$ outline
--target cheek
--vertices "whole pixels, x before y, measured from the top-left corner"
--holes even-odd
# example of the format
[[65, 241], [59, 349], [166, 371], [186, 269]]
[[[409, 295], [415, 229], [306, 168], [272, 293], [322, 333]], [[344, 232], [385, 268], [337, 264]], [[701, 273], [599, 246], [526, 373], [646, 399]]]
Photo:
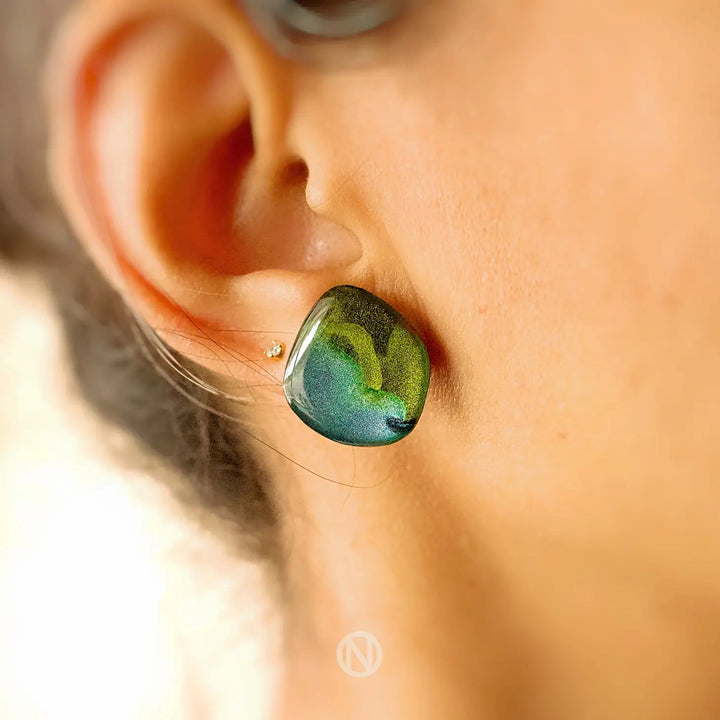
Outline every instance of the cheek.
[[[720, 380], [715, 370], [720, 352], [720, 258], [719, 173], [720, 135], [712, 125], [720, 110], [714, 79], [699, 79], [697, 68], [717, 65], [670, 34], [630, 18], [610, 28], [606, 18], [568, 9], [568, 14], [512, 18], [510, 33], [495, 25], [478, 42], [458, 29], [456, 47], [416, 61], [386, 86], [375, 84], [378, 113], [370, 113], [370, 123], [383, 148], [362, 171], [365, 193], [444, 344], [461, 386], [459, 409], [467, 447], [491, 436], [493, 458], [502, 468], [502, 477], [542, 477], [543, 481], [523, 490], [557, 509], [554, 516], [541, 513], [522, 522], [552, 523], [559, 533], [616, 538], [618, 557], [627, 550], [612, 518], [646, 519], [636, 552], [657, 553], [655, 528], [664, 523], [677, 539], [714, 528], [707, 501], [714, 507], [718, 491], [700, 480], [696, 499], [687, 498], [675, 482], [678, 468], [698, 478], [717, 477], [717, 458], [711, 438], [720, 433]], [[677, 568], [691, 551], [678, 541]]]
[[[617, 371], [629, 375], [649, 359], [647, 343], [639, 342], [638, 328], [658, 327], [667, 321], [664, 299], [680, 295], [687, 299], [679, 322], [692, 321], [693, 311], [709, 300], [714, 248], [705, 239], [712, 228], [712, 197], [719, 185], [707, 143], [709, 112], [697, 102], [708, 93], [688, 82], [696, 57], [658, 24], [653, 31], [642, 18], [625, 17], [613, 3], [593, 8], [562, 2], [516, 7], [457, 0], [429, 13], [425, 21], [436, 24], [435, 39], [400, 63], [313, 79], [312, 91], [306, 86], [306, 117], [325, 133], [315, 146], [344, 185], [334, 200], [350, 207], [354, 232], [368, 238], [368, 259], [376, 273], [412, 287], [422, 301], [425, 320], [442, 340], [451, 363], [469, 381], [468, 405], [477, 406], [476, 387], [488, 412], [487, 385], [502, 389], [503, 400], [524, 401], [537, 408], [570, 376], [578, 387], [598, 387], [586, 374], [588, 368], [607, 368], [606, 348], [614, 346]], [[651, 352], [667, 357], [667, 348], [654, 346]], [[614, 375], [606, 384], [618, 386]]]
[[[362, 157], [369, 158], [360, 175], [366, 203], [372, 207], [402, 265], [449, 337], [465, 348], [480, 340], [486, 360], [500, 337], [512, 337], [514, 351], [548, 333], [563, 333], [570, 320], [607, 334], [606, 341], [631, 345], [639, 325], [662, 320], [664, 297], [680, 295], [701, 305], [718, 260], [709, 236], [717, 233], [716, 200], [720, 185], [713, 157], [720, 156], [720, 140], [708, 121], [718, 110], [707, 103], [709, 88], [703, 87], [692, 68], [702, 60], [662, 26], [649, 30], [642, 17], [619, 20], [616, 6], [580, 10], [560, 1], [538, 10], [508, 8], [494, 16], [465, 6], [452, 17], [454, 28], [404, 66], [374, 78], [365, 105]], [[486, 336], [468, 332], [475, 324]], [[507, 362], [499, 346], [497, 361]]]

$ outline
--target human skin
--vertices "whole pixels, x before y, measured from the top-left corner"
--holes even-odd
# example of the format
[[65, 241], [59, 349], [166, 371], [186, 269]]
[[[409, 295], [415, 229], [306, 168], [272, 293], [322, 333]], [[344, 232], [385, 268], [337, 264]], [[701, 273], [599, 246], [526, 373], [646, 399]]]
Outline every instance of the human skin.
[[[720, 213], [720, 5], [698, 1], [450, 0], [417, 4], [399, 22], [367, 38], [340, 42], [320, 65], [281, 57], [259, 37], [236, 3], [217, 0], [94, 0], [80, 4], [59, 32], [48, 69], [52, 174], [59, 197], [87, 249], [130, 305], [171, 345], [205, 365], [219, 385], [236, 395], [263, 383], [238, 405], [238, 442], [249, 442], [270, 472], [285, 544], [286, 669], [279, 718], [534, 718], [711, 718], [720, 714], [720, 442]], [[282, 404], [278, 385], [284, 362], [263, 357], [273, 339], [289, 344], [313, 303], [328, 287], [354, 284], [380, 295], [406, 316], [426, 341], [433, 369], [424, 417], [408, 438], [389, 447], [349, 450], [313, 434]], [[348, 678], [336, 665], [339, 639], [356, 629], [374, 633], [385, 651], [382, 667], [368, 679]]]

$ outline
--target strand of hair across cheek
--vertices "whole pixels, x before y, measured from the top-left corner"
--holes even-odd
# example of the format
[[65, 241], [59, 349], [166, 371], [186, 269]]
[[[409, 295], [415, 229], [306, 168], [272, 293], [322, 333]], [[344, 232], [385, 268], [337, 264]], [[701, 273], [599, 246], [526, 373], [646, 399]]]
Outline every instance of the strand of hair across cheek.
[[[352, 478], [350, 482], [343, 482], [319, 473], [293, 459], [243, 426], [242, 420], [198, 398], [193, 392], [182, 386], [181, 380], [215, 398], [241, 404], [253, 404], [252, 400], [228, 393], [211, 385], [183, 365], [178, 356], [168, 347], [151, 327], [126, 303], [131, 319], [131, 325], [141, 351], [162, 378], [189, 401], [202, 409], [237, 425], [241, 432], [262, 446], [270, 449], [295, 466], [320, 479], [352, 489], [367, 489], [378, 486], [385, 481], [369, 486], [355, 486], [356, 464], [355, 449], [351, 447], [353, 460]], [[123, 281], [127, 281], [125, 264], [118, 249], [114, 231], [106, 214], [102, 200], [87, 181], [87, 171], [94, 165], [88, 151], [84, 153], [85, 145], [79, 142], [78, 149], [80, 157], [76, 168], [78, 185], [88, 212], [93, 213], [107, 241]], [[89, 124], [90, 95], [97, 89], [95, 78], [102, 76], [97, 65], [109, 53], [102, 53], [109, 48], [100, 46], [97, 50], [95, 57], [87, 61], [77, 78], [75, 131], [78, 137]], [[175, 308], [197, 332], [185, 335], [210, 351], [228, 370], [229, 375], [235, 378], [227, 361], [222, 358], [215, 348], [223, 349], [223, 345], [212, 338], [197, 324], [177, 302], [164, 294], [163, 299]], [[272, 379], [279, 388], [280, 383], [260, 365], [225, 346], [224, 351], [249, 368]], [[232, 330], [239, 333], [259, 331]]]
[[[244, 400], [227, 394], [207, 384], [181, 365], [178, 360], [146, 324], [145, 322], [129, 309], [133, 322], [132, 327], [141, 350], [146, 358], [156, 370], [160, 376], [178, 392], [199, 407], [220, 417], [238, 425], [241, 431], [263, 446], [276, 452], [282, 457], [303, 470], [323, 480], [353, 489], [365, 489], [376, 487], [382, 483], [370, 486], [357, 486], [352, 482], [346, 483], [323, 475], [298, 462], [243, 427], [241, 420], [201, 400], [186, 389], [168, 372], [169, 368], [187, 381], [203, 390], [211, 395], [234, 401], [244, 402]], [[148, 348], [148, 342], [158, 353], [165, 363], [165, 367], [154, 357]], [[351, 448], [353, 452], [353, 480], [356, 472], [356, 461], [354, 448]]]

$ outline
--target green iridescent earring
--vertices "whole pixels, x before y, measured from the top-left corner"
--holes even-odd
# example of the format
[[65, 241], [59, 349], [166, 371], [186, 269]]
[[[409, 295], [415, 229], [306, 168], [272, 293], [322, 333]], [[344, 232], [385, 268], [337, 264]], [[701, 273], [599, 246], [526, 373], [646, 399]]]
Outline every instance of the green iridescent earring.
[[405, 437], [415, 426], [421, 415], [429, 386], [430, 366], [427, 349], [417, 333], [397, 310], [370, 292], [353, 286], [338, 286], [327, 291], [317, 302], [302, 325], [288, 358], [283, 384], [286, 399], [293, 410], [307, 425], [322, 435], [340, 443], [357, 446], [374, 446], [391, 444]]

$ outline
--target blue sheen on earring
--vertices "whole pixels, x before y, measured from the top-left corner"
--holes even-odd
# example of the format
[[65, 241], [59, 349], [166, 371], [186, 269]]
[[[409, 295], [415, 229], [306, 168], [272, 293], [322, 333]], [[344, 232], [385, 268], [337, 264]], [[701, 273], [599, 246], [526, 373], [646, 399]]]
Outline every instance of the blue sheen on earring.
[[338, 286], [326, 292], [315, 305], [302, 325], [288, 359], [283, 385], [286, 397], [293, 411], [311, 428], [334, 441], [355, 446], [374, 446], [391, 444], [405, 437], [415, 426], [422, 412], [429, 385], [430, 365], [426, 347], [418, 335], [396, 309], [368, 291], [350, 286]]

